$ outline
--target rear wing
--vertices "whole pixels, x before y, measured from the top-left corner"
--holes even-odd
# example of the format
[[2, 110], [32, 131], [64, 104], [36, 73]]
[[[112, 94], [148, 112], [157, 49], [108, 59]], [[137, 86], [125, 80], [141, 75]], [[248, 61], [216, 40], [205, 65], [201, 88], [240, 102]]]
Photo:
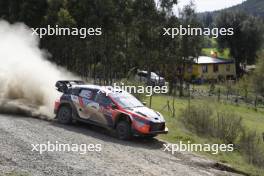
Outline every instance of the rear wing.
[[76, 80], [65, 80], [61, 81], [57, 81], [55, 85], [58, 91], [64, 93], [65, 93], [69, 90], [68, 89], [72, 87], [72, 85], [82, 85], [86, 84], [82, 81]]

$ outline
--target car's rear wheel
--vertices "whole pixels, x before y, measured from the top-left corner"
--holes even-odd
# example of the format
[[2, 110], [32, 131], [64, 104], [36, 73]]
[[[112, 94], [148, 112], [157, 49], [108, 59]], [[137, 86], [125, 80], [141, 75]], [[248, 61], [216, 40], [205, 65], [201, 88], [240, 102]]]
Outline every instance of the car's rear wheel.
[[72, 109], [68, 106], [63, 106], [59, 108], [58, 115], [58, 121], [63, 124], [68, 124], [72, 122]]
[[126, 140], [131, 138], [131, 126], [129, 122], [124, 120], [122, 121], [121, 121], [117, 124], [116, 128], [117, 134], [119, 139]]

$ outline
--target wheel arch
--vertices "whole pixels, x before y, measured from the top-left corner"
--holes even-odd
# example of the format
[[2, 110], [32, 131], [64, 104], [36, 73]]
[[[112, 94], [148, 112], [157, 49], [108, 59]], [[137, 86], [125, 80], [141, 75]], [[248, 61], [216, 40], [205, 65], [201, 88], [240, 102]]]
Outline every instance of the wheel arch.
[[114, 127], [115, 129], [117, 125], [120, 121], [128, 121], [130, 125], [131, 123], [132, 125], [132, 119], [130, 115], [129, 114], [121, 113], [118, 115], [117, 116], [115, 120]]
[[58, 110], [62, 107], [67, 106], [65, 107], [70, 107], [72, 109], [73, 108], [71, 104], [67, 102], [64, 102], [60, 103], [60, 104], [58, 108]]
[[75, 119], [78, 114], [77, 111], [76, 107], [70, 102], [64, 101], [65, 102], [61, 102], [58, 108], [58, 113], [60, 108], [65, 106], [71, 108], [72, 112], [72, 117]]

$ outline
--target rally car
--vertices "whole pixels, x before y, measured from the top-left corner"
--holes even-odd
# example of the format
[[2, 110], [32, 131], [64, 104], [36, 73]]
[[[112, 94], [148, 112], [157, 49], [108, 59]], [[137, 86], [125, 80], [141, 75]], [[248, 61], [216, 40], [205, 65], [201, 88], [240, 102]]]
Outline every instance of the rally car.
[[119, 138], [122, 139], [128, 139], [134, 136], [144, 136], [153, 137], [159, 134], [164, 134], [168, 133], [168, 129], [165, 124], [165, 120], [161, 114], [147, 107], [132, 95], [125, 91], [108, 86], [87, 85], [80, 81], [57, 81], [56, 86], [58, 91], [63, 93], [59, 100], [56, 101], [54, 110], [56, 117], [60, 123], [67, 124], [76, 121], [86, 122], [108, 128], [115, 129]]

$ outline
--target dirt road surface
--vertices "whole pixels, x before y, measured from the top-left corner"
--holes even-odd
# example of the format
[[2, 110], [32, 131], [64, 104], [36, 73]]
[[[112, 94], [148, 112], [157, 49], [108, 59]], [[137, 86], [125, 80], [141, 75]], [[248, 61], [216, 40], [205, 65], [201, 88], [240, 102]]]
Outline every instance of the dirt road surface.
[[[156, 139], [151, 140], [141, 139], [134, 139], [131, 141], [121, 141], [115, 138], [111, 132], [94, 126], [82, 124], [66, 125], [62, 125], [52, 121], [48, 121], [27, 117], [20, 117], [8, 115], [0, 115], [0, 175], [21, 175], [19, 174], [38, 176], [46, 175], [63, 176], [63, 175], [70, 176], [94, 176], [117, 176], [115, 175], [130, 176], [140, 175], [149, 176], [189, 176], [238, 175], [233, 173], [221, 170], [215, 167], [216, 163], [207, 159], [190, 154], [178, 153], [175, 155], [170, 154], [163, 151], [163, 142]], [[53, 142], [76, 144], [102, 144], [102, 152], [89, 152], [83, 155], [78, 152], [46, 152], [42, 154], [32, 150], [32, 144], [46, 144], [48, 141]]]

